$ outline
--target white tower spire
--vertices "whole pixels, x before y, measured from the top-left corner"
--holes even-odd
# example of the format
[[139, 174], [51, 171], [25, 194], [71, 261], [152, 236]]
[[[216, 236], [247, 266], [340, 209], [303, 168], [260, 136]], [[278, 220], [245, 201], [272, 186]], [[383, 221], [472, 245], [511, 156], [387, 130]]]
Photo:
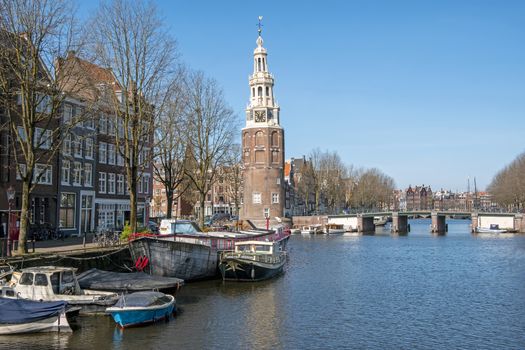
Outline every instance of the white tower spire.
[[253, 74], [249, 77], [250, 93], [250, 101], [246, 110], [246, 127], [251, 127], [267, 125], [268, 126], [279, 126], [279, 107], [275, 101], [273, 94], [274, 80], [273, 76], [268, 72], [267, 51], [263, 46], [262, 29], [262, 16], [259, 16], [258, 35], [256, 42], [257, 46], [254, 51], [254, 57]]

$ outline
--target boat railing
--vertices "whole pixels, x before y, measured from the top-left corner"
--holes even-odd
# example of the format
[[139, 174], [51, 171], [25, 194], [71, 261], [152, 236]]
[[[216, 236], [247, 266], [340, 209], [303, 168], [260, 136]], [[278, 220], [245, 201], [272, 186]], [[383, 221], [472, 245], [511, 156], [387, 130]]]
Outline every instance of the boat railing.
[[244, 252], [224, 251], [221, 255], [221, 259], [230, 258], [235, 258], [247, 260], [252, 260], [256, 262], [269, 263], [273, 264], [281, 262], [285, 258], [286, 254], [285, 252], [281, 252], [277, 255], [271, 254], [264, 254], [249, 252]]

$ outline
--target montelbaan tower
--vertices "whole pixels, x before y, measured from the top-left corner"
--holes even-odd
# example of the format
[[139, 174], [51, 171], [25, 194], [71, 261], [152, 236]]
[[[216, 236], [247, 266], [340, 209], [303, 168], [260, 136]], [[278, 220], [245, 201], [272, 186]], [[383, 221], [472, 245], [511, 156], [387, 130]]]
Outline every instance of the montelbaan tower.
[[253, 73], [249, 79], [250, 91], [250, 101], [246, 111], [246, 125], [242, 130], [242, 147], [244, 166], [244, 193], [243, 210], [241, 218], [251, 220], [262, 228], [265, 218], [270, 218], [270, 223], [275, 223], [276, 219], [283, 216], [285, 199], [283, 174], [284, 164], [284, 131], [280, 124], [280, 109], [274, 98], [273, 90], [274, 84], [274, 78], [268, 71], [267, 51], [263, 46], [260, 25], [259, 34], [256, 42], [257, 46], [254, 51]]

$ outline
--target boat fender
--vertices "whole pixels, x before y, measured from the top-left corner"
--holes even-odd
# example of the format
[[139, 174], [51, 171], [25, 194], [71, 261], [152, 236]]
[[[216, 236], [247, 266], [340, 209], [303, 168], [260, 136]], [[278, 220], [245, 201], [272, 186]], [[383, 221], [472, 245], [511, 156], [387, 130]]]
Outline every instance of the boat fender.
[[137, 260], [135, 264], [135, 268], [139, 271], [143, 271], [149, 262], [149, 261], [148, 257], [144, 255], [145, 256], [140, 256]]

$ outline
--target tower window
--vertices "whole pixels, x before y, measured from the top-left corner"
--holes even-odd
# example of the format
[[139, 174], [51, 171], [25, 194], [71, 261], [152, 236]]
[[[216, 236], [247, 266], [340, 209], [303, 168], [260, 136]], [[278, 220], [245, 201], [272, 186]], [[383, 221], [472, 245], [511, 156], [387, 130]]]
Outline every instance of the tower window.
[[269, 97], [270, 96], [270, 92], [269, 87], [266, 87], [266, 97]]
[[258, 89], [258, 96], [261, 97], [262, 97], [262, 90], [263, 92], [262, 87], [259, 86]]
[[272, 142], [272, 146], [274, 147], [278, 147], [279, 143], [278, 137], [278, 133], [274, 131], [275, 132], [272, 132], [271, 140]]
[[263, 67], [263, 71], [266, 71], [265, 62], [265, 58], [262, 59]]
[[252, 97], [255, 97], [255, 88], [252, 88]]
[[257, 131], [255, 135], [256, 142], [256, 146], [264, 146], [264, 139], [263, 132], [261, 131]]
[[258, 163], [263, 163], [265, 162], [264, 158], [265, 152], [261, 150], [256, 150], [255, 153], [255, 162]]
[[261, 58], [258, 58], [258, 71], [261, 71]]

